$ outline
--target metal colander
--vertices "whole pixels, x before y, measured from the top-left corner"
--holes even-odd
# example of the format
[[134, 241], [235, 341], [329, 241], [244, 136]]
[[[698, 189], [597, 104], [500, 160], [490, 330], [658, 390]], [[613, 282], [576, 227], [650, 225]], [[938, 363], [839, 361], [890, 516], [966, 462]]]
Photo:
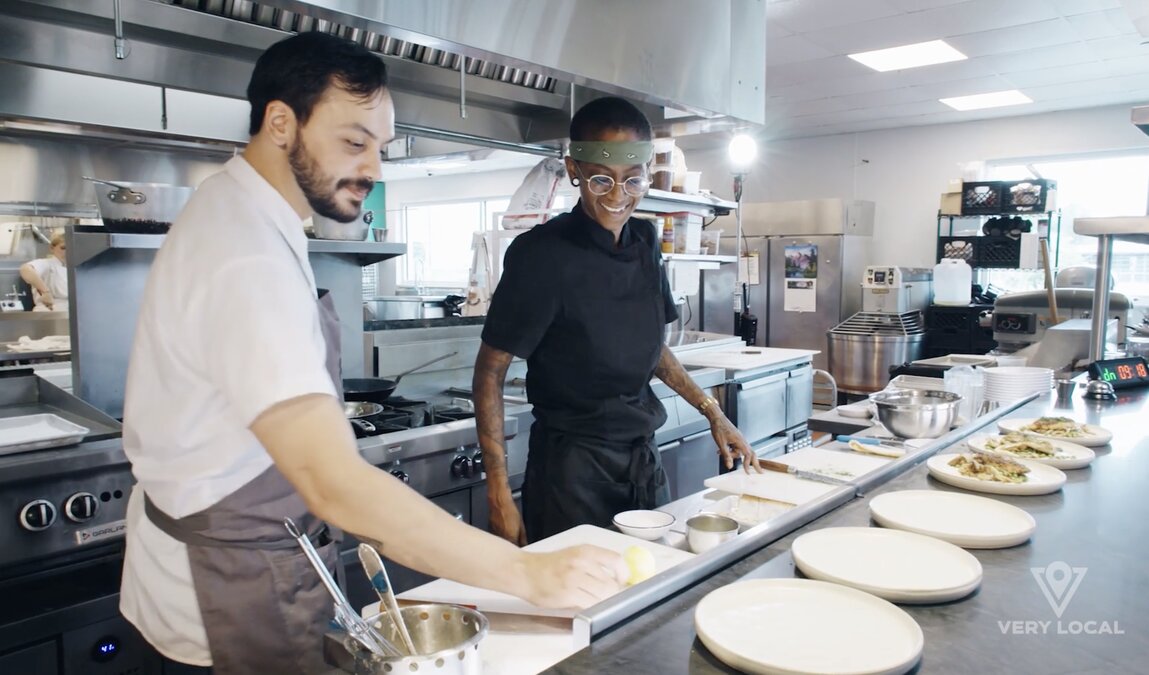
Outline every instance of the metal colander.
[[[371, 654], [349, 637], [343, 640], [344, 646], [353, 658], [353, 672], [359, 675], [380, 675], [420, 673], [433, 673], [437, 675], [478, 675], [483, 671], [479, 646], [488, 631], [488, 620], [478, 611], [463, 606], [443, 604], [420, 604], [402, 608], [401, 613], [419, 656], [382, 657]], [[365, 619], [396, 646], [403, 643], [389, 613], [385, 613]], [[345, 664], [337, 664], [347, 670]]]

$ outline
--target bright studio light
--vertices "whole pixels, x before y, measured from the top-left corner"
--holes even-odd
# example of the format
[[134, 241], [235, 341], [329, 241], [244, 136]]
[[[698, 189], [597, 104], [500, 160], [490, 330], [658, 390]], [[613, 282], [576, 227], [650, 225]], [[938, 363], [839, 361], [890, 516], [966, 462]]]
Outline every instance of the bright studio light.
[[735, 169], [746, 169], [753, 163], [757, 155], [757, 144], [755, 140], [752, 136], [745, 134], [738, 134], [732, 138], [728, 146], [728, 156]]

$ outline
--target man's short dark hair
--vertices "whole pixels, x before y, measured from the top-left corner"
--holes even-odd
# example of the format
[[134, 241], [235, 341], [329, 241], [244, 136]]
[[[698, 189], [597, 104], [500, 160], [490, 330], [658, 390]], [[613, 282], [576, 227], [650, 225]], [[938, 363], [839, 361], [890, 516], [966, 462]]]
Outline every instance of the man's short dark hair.
[[636, 106], [624, 99], [617, 97], [603, 97], [589, 102], [577, 111], [570, 123], [569, 138], [573, 141], [591, 141], [603, 131], [617, 129], [634, 131], [640, 140], [651, 140], [652, 130], [649, 120]]
[[322, 32], [309, 32], [296, 35], [272, 45], [257, 60], [247, 91], [247, 98], [251, 105], [249, 134], [254, 135], [262, 128], [266, 107], [271, 102], [277, 100], [289, 105], [302, 125], [307, 122], [317, 102], [330, 85], [335, 85], [355, 96], [368, 99], [387, 86], [387, 74], [385, 64], [378, 56], [357, 43]]

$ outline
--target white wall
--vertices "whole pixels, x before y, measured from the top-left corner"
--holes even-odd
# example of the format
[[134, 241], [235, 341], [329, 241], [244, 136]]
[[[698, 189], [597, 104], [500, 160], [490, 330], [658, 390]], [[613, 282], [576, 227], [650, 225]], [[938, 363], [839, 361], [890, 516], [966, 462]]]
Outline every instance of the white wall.
[[[876, 224], [871, 249], [872, 263], [931, 267], [935, 261], [936, 219], [940, 196], [950, 178], [961, 179], [961, 165], [967, 162], [1017, 159], [1149, 148], [1149, 139], [1130, 123], [1130, 105], [951, 124], [914, 127], [851, 134], [767, 142], [761, 150], [758, 163], [746, 180], [745, 202], [782, 201], [834, 197], [869, 200], [876, 203]], [[690, 170], [703, 170], [702, 185], [723, 197], [731, 197], [730, 172], [723, 149], [686, 152]], [[728, 223], [715, 224], [729, 233], [735, 231], [732, 217]]]

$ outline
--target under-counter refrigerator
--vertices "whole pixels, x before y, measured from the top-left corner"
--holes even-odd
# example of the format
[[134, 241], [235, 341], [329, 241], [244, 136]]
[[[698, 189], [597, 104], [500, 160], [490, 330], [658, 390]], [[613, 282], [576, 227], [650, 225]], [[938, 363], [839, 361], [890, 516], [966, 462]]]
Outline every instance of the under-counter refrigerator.
[[[820, 350], [813, 363], [815, 368], [828, 369], [826, 332], [861, 309], [861, 285], [864, 269], [869, 262], [875, 207], [872, 201], [818, 200], [743, 204], [743, 253], [749, 256], [737, 265], [724, 265], [721, 269], [704, 271], [701, 286], [701, 331], [734, 333], [735, 294], [740, 288], [736, 275], [749, 282], [749, 311], [758, 318], [757, 346]], [[721, 254], [736, 256], [734, 237], [723, 237]]]

